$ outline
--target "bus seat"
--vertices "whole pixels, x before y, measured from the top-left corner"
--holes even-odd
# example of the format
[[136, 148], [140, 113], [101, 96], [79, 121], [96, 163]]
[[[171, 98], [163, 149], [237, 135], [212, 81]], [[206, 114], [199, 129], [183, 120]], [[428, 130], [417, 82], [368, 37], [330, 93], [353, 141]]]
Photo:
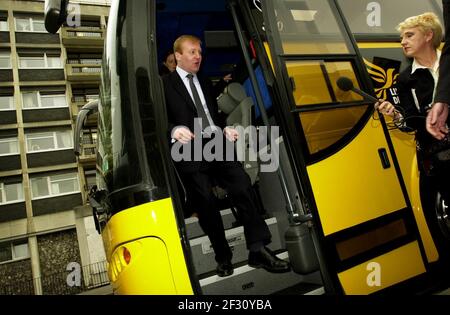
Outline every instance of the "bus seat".
[[240, 125], [245, 128], [251, 125], [252, 121], [252, 110], [254, 105], [252, 99], [246, 95], [244, 87], [240, 83], [233, 82], [226, 87], [223, 94], [224, 98], [219, 98], [219, 106], [224, 113], [228, 114], [227, 120], [227, 124], [235, 126]]
[[[254, 106], [252, 98], [247, 95], [243, 86], [239, 83], [233, 82], [227, 86], [223, 92], [218, 98], [218, 105], [222, 112], [226, 114], [227, 116], [226, 122], [228, 126], [242, 126], [244, 129], [252, 125], [252, 113]], [[252, 161], [248, 158], [251, 156], [256, 156], [256, 152], [250, 156], [249, 151], [254, 149], [249, 147], [250, 141], [249, 136], [246, 132], [245, 137], [245, 160], [243, 161], [243, 165], [246, 172], [250, 177], [253, 186], [258, 179], [259, 169], [258, 161]]]

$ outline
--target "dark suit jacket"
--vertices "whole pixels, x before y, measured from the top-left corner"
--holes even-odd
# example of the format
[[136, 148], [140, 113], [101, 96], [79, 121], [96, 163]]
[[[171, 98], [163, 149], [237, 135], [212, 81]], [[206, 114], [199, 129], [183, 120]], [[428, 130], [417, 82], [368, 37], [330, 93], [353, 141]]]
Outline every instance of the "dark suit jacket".
[[[425, 124], [425, 119], [427, 115], [427, 111], [433, 100], [434, 79], [428, 69], [417, 69], [412, 75], [411, 72], [412, 67], [411, 65], [400, 73], [397, 84], [400, 103], [397, 108], [401, 113], [406, 124], [405, 131], [416, 131], [416, 141], [423, 147], [427, 147], [427, 145], [433, 141], [432, 136], [426, 131]], [[412, 89], [414, 89], [419, 105], [419, 110], [417, 107], [413, 96]]]
[[436, 102], [442, 102], [450, 104], [450, 50], [450, 0], [443, 0], [443, 10], [445, 29], [445, 44], [442, 53], [440, 63], [440, 68], [439, 81], [437, 87], [436, 94], [434, 100]]
[[[194, 118], [198, 117], [197, 111], [190, 95], [177, 71], [175, 71], [163, 77], [162, 77], [164, 85], [166, 103], [168, 118], [169, 138], [174, 127], [179, 126], [186, 126], [194, 133]], [[198, 77], [208, 108], [211, 117], [215, 125], [219, 127], [223, 130], [225, 126], [225, 119], [219, 114], [215, 91], [210, 81], [199, 76]], [[183, 161], [179, 162], [174, 162], [178, 169], [186, 172], [195, 171], [200, 168], [201, 162], [195, 161]]]

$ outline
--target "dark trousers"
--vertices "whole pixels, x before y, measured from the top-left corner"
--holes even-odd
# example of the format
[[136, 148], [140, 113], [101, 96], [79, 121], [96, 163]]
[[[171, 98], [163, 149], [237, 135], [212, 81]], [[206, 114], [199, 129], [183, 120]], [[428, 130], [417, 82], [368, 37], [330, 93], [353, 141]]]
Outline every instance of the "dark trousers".
[[180, 172], [187, 194], [194, 211], [198, 213], [199, 224], [210, 240], [215, 253], [215, 258], [217, 262], [223, 262], [232, 258], [232, 253], [225, 237], [223, 222], [212, 191], [213, 184], [216, 183], [227, 191], [233, 204], [237, 209], [239, 218], [243, 225], [247, 248], [252, 244], [260, 242], [266, 245], [270, 243], [271, 235], [267, 225], [257, 210], [257, 202], [255, 194], [251, 186], [251, 182], [249, 177], [245, 172], [240, 164], [236, 162], [204, 162], [200, 170], [193, 172]]

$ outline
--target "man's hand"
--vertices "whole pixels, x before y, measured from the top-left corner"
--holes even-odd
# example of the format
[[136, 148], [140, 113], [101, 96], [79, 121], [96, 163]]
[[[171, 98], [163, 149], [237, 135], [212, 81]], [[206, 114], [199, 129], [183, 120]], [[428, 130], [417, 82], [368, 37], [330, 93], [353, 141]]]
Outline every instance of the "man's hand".
[[448, 116], [448, 104], [439, 102], [434, 104], [428, 114], [426, 120], [426, 128], [429, 133], [434, 137], [439, 140], [444, 139], [448, 133], [448, 128], [446, 123]]
[[182, 143], [182, 144], [186, 144], [194, 138], [196, 136], [186, 127], [183, 126], [179, 127], [175, 127], [172, 133], [172, 138]]
[[225, 75], [223, 78], [223, 80], [227, 83], [232, 80], [232, 74], [227, 74], [229, 75]]
[[237, 130], [233, 128], [229, 127], [226, 127], [224, 130], [224, 132], [226, 139], [232, 142], [234, 142], [239, 139], [239, 134]]

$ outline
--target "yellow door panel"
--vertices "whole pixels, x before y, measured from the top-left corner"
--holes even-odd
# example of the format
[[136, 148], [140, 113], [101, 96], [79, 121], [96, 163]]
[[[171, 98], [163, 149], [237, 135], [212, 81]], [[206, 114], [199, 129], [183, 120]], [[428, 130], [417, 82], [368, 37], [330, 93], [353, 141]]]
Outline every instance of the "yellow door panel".
[[332, 156], [307, 167], [308, 174], [314, 191], [314, 195], [325, 236], [345, 229], [406, 207], [405, 200], [391, 159], [390, 158], [391, 168], [383, 169], [378, 151], [381, 147], [387, 149], [387, 144], [380, 126], [380, 122], [370, 119], [362, 131], [357, 137], [341, 150]]
[[423, 262], [418, 243], [415, 241], [404, 246], [365, 262], [352, 268], [338, 274], [339, 279], [345, 293], [354, 295], [357, 294], [369, 294], [386, 288], [426, 272]]
[[434, 262], [438, 260], [439, 256], [424, 215], [420, 196], [419, 177], [416, 152], [416, 146], [414, 136], [397, 130], [390, 131], [391, 137], [396, 153], [404, 180], [412, 206], [413, 212], [424, 247], [428, 262]]

